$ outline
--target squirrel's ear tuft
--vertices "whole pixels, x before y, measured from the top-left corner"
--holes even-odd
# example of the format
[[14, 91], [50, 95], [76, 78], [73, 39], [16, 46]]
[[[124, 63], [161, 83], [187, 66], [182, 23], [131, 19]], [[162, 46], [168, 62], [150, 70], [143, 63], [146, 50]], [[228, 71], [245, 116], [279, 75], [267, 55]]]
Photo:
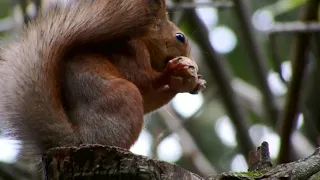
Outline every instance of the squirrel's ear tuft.
[[163, 6], [166, 6], [166, 0], [160, 0], [163, 2], [161, 2]]
[[158, 15], [160, 16], [157, 16], [161, 19], [165, 18], [166, 20], [167, 16], [166, 5], [166, 0], [161, 0], [161, 8]]

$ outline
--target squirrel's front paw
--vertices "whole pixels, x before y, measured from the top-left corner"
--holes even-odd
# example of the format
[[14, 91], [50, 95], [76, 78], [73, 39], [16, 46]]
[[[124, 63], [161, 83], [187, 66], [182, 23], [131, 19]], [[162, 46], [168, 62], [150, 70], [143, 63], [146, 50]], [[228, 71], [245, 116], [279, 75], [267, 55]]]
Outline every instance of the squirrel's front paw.
[[189, 58], [185, 57], [178, 57], [169, 61], [164, 72], [170, 75], [169, 83], [168, 84], [171, 89], [178, 92], [188, 92], [192, 94], [196, 94], [206, 88], [205, 86], [206, 82], [202, 77], [202, 76], [197, 74], [198, 70], [198, 66], [197, 65], [194, 61]]

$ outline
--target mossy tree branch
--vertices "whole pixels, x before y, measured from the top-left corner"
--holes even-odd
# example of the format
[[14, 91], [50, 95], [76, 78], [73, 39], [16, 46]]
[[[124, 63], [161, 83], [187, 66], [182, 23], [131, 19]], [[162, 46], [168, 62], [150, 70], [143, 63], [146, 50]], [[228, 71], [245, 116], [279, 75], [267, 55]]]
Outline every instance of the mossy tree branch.
[[[45, 166], [46, 180], [87, 179], [149, 179], [173, 179], [200, 180], [205, 179], [193, 173], [183, 169], [178, 166], [164, 162], [147, 158], [139, 155], [135, 155], [129, 151], [118, 148], [98, 145], [88, 145], [79, 147], [65, 147], [50, 149], [43, 159]], [[255, 171], [244, 173], [224, 173], [217, 175], [213, 175], [206, 178], [212, 180], [230, 179], [235, 180], [278, 179], [284, 178], [289, 179], [311, 179], [319, 176], [320, 168], [320, 148], [314, 154], [304, 159], [293, 162], [272, 167], [269, 158], [268, 145], [265, 141], [257, 150], [250, 153], [252, 166]]]

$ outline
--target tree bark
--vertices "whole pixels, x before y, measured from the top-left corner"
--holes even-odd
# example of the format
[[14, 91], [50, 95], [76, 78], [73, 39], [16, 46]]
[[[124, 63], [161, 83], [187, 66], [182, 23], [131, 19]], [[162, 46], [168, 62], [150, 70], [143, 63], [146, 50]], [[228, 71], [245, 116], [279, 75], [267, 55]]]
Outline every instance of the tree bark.
[[50, 149], [42, 161], [45, 163], [45, 176], [47, 180], [60, 180], [75, 179], [79, 180], [100, 179], [139, 179], [144, 180], [157, 179], [161, 180], [172, 179], [176, 180], [180, 179], [201, 180], [201, 177], [185, 170], [176, 165], [171, 164], [156, 160], [153, 160], [139, 155], [135, 155], [129, 151], [114, 147], [110, 147], [98, 145], [86, 145], [88, 146], [74, 147], [65, 147]]
[[189, 180], [201, 180], [205, 179], [212, 180], [246, 180], [300, 179], [320, 179], [320, 148], [315, 151], [315, 153], [308, 157], [297, 161], [272, 167], [268, 150], [268, 145], [265, 141], [261, 147], [257, 148], [257, 151], [250, 152], [251, 161], [249, 160], [251, 172], [243, 172], [239, 173], [233, 172], [224, 173], [203, 178], [198, 175], [183, 169], [175, 165], [134, 154], [126, 150], [118, 148], [99, 145], [87, 145], [79, 147], [63, 147], [51, 149], [43, 158], [43, 162], [45, 165], [45, 176], [47, 180], [58, 180], [75, 179], [79, 180], [100, 179], [155, 179], [164, 180], [168, 179], [178, 180], [182, 179]]

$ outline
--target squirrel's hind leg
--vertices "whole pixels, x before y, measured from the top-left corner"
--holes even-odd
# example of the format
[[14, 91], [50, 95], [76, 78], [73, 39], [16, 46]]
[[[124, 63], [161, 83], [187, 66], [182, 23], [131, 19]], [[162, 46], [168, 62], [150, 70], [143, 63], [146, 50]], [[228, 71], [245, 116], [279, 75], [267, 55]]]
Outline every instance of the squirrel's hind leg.
[[143, 126], [143, 102], [142, 97], [137, 87], [132, 83], [118, 76], [116, 72], [112, 70], [112, 66], [109, 65], [104, 67], [98, 63], [95, 66], [91, 58], [92, 65], [88, 67], [84, 64], [79, 66], [79, 61], [75, 61], [76, 65], [68, 69], [66, 77], [64, 95], [66, 111], [71, 122], [74, 126], [75, 131], [77, 131], [83, 144], [100, 144], [120, 147], [128, 149], [137, 139]]

